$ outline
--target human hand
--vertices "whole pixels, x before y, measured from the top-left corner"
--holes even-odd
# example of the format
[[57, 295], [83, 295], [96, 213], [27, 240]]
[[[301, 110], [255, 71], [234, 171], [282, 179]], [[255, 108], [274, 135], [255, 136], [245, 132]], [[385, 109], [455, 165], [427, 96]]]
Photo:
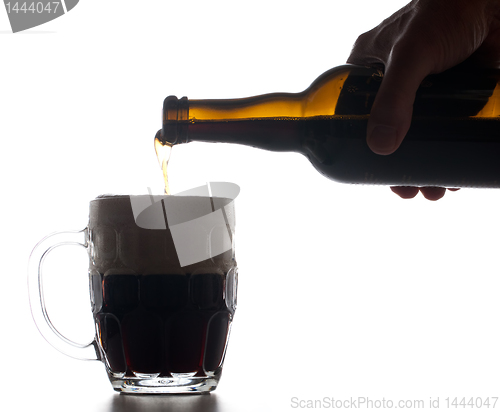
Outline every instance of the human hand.
[[[415, 95], [420, 84], [427, 75], [444, 71], [460, 63], [486, 67], [500, 67], [500, 0], [414, 0], [373, 29], [359, 36], [346, 63], [362, 65], [385, 65], [384, 77], [372, 108], [367, 128], [367, 143], [373, 152], [382, 155], [389, 155], [398, 149], [410, 126]], [[436, 200], [445, 195], [445, 188], [420, 188], [423, 195], [430, 200]], [[392, 190], [403, 198], [411, 198], [418, 194], [419, 188], [413, 187], [393, 187]]]

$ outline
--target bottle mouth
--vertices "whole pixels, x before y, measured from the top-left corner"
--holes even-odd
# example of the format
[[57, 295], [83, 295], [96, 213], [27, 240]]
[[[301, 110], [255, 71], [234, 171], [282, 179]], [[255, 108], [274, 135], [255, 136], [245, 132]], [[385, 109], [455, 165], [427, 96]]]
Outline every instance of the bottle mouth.
[[169, 143], [173, 145], [187, 142], [189, 107], [188, 97], [184, 97], [179, 99], [175, 96], [169, 96], [164, 100], [163, 107], [163, 126], [161, 133], [157, 133], [157, 136], [162, 144]]

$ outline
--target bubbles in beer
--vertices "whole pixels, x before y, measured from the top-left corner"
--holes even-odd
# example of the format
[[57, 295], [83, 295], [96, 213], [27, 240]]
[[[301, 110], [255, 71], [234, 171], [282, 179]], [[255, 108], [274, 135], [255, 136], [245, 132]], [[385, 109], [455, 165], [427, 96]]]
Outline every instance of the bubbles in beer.
[[157, 135], [154, 142], [155, 146], [155, 151], [161, 168], [163, 172], [164, 181], [165, 187], [165, 194], [168, 195], [170, 194], [170, 190], [168, 180], [167, 170], [171, 152], [173, 146], [168, 142], [162, 143]]

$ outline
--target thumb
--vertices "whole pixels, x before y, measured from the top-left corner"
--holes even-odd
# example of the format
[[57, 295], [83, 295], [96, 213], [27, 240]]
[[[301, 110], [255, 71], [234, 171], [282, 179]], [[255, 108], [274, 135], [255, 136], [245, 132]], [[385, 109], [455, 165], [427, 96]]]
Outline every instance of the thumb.
[[416, 92], [420, 84], [429, 72], [422, 67], [414, 66], [410, 67], [405, 63], [405, 58], [402, 63], [398, 63], [388, 64], [380, 87], [371, 110], [367, 128], [367, 143], [371, 150], [376, 153], [382, 155], [387, 155], [393, 153], [401, 144], [410, 126], [411, 122], [413, 106]]

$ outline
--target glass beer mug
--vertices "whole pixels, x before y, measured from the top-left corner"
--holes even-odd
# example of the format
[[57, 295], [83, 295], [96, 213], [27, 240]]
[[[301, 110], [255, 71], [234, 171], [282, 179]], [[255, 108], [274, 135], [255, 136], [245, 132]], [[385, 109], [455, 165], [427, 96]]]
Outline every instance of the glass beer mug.
[[[228, 183], [210, 183], [212, 196], [208, 196], [208, 187], [200, 187], [176, 196], [101, 196], [90, 202], [89, 225], [82, 231], [54, 233], [36, 245], [30, 258], [28, 279], [30, 302], [35, 323], [46, 340], [61, 352], [79, 359], [100, 360], [104, 363], [113, 388], [117, 391], [137, 393], [175, 393], [208, 392], [216, 388], [220, 378], [231, 325], [236, 307], [237, 269], [234, 253], [234, 200], [239, 191], [238, 186]], [[50, 321], [44, 301], [43, 286], [43, 265], [45, 257], [54, 248], [67, 245], [77, 245], [87, 249], [89, 257], [90, 301], [97, 334], [89, 344], [78, 344], [64, 337]]]

